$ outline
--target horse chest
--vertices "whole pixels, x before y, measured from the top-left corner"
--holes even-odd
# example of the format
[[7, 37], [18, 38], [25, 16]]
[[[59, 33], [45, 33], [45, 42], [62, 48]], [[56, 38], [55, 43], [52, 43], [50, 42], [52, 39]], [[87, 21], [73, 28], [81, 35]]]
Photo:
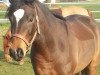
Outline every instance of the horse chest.
[[69, 63], [67, 65], [63, 65], [63, 63], [53, 63], [47, 62], [45, 63], [38, 63], [37, 65], [33, 65], [35, 66], [34, 70], [35, 68], [35, 74], [38, 75], [72, 75], [71, 69], [72, 71], [71, 67], [73, 67], [71, 65], [73, 64]]

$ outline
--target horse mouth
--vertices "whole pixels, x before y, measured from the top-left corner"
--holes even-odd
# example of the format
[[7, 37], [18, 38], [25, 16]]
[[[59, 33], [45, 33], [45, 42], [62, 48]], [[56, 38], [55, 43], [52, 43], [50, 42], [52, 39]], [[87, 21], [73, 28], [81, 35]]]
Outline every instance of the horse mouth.
[[15, 61], [20, 61], [24, 58], [23, 57], [19, 57], [15, 56], [17, 57], [13, 58]]

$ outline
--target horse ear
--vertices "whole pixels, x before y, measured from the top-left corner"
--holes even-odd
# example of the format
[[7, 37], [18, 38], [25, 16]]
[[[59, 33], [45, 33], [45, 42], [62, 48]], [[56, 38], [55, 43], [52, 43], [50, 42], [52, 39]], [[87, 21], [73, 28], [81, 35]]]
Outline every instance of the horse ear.
[[94, 18], [92, 12], [91, 11], [87, 9], [87, 10], [89, 17], [93, 19]]
[[19, 4], [20, 1], [23, 1], [21, 0], [10, 0], [8, 1], [12, 4], [16, 4], [14, 5]]
[[14, 0], [10, 0], [8, 1], [12, 4]]
[[24, 0], [24, 1], [27, 5], [28, 3], [32, 4], [35, 0]]

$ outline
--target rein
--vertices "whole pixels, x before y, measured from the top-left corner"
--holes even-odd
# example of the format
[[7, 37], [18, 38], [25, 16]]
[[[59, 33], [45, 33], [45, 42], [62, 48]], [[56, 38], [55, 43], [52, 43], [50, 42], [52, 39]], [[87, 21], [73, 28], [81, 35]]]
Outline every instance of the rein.
[[10, 38], [15, 37], [16, 37], [24, 41], [27, 46], [28, 49], [32, 44], [35, 39], [37, 34], [40, 34], [39, 21], [38, 14], [36, 8], [35, 9], [36, 15], [36, 19], [37, 23], [36, 21], [37, 25], [37, 28], [35, 32], [33, 37], [32, 38], [31, 42], [27, 41], [27, 39], [21, 35], [19, 34], [12, 34], [12, 37]]

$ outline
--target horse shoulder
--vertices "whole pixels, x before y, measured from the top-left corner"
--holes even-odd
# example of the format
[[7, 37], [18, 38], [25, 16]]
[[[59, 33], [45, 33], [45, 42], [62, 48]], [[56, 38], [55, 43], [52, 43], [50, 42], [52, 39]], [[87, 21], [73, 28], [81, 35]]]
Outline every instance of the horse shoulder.
[[[78, 17], [78, 15], [75, 16], [70, 16], [67, 18], [66, 22], [68, 24], [68, 27], [69, 29], [72, 32], [73, 35], [76, 36], [79, 40], [89, 40], [89, 39], [94, 39], [94, 33], [92, 29], [90, 26], [92, 26], [90, 22], [85, 23], [83, 20], [83, 19], [81, 20], [79, 18], [77, 18]], [[88, 18], [87, 20], [89, 20]], [[89, 26], [87, 26], [88, 24]], [[82, 17], [81, 17], [82, 18]]]

